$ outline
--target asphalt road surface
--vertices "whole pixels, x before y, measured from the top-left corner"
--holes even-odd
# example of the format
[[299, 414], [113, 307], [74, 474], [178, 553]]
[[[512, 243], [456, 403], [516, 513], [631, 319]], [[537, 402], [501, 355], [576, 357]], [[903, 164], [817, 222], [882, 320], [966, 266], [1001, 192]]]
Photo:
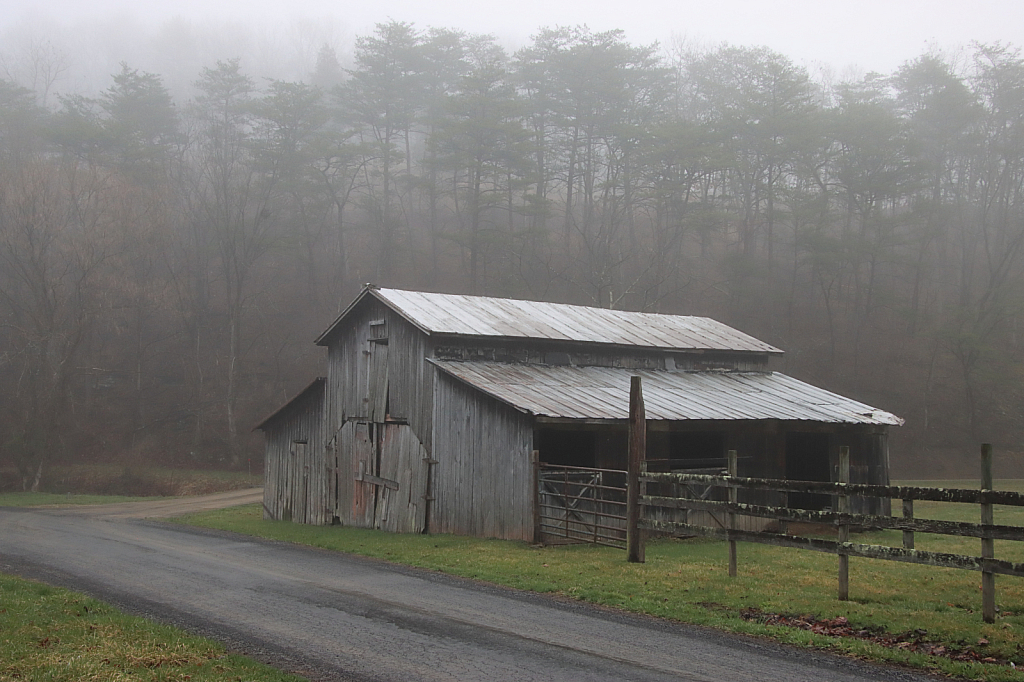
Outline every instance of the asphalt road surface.
[[[937, 678], [706, 630], [391, 565], [378, 561], [213, 531], [193, 529], [139, 518], [154, 514], [175, 514], [203, 505], [201, 501], [48, 509], [0, 509], [0, 569], [82, 591], [132, 611], [219, 639], [232, 649], [317, 680], [430, 681], [661, 681], [672, 680], [735, 681], [758, 680], [806, 681], [933, 680]], [[249, 498], [240, 495], [205, 504], [236, 504]]]

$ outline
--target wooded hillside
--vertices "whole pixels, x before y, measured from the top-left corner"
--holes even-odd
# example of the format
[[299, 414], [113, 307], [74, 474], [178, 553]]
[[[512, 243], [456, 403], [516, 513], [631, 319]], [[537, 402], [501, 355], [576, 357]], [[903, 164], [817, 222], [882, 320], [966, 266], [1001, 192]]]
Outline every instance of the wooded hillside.
[[956, 62], [928, 53], [889, 75], [871, 74], [853, 82], [820, 82], [779, 54], [762, 48], [728, 47], [690, 51], [629, 44], [619, 32], [593, 33], [584, 28], [542, 29], [518, 52], [508, 55], [492, 38], [392, 22], [356, 40], [350, 69], [326, 46], [304, 83], [261, 79], [238, 60], [216, 62], [195, 75], [194, 97], [175, 102], [161, 76], [124, 65], [103, 92], [47, 99], [49, 84], [0, 82], [0, 386], [7, 408], [0, 413], [1, 462], [15, 462], [28, 485], [44, 462], [62, 459], [236, 465], [262, 452], [252, 426], [324, 369], [313, 339], [366, 282], [394, 287], [527, 298], [716, 318], [788, 351], [780, 370], [906, 417], [892, 444], [896, 468], [948, 449], [973, 453], [982, 438], [1014, 451], [1022, 440], [1022, 340], [1018, 330], [1024, 299], [1024, 59], [1014, 47], [981, 45]]

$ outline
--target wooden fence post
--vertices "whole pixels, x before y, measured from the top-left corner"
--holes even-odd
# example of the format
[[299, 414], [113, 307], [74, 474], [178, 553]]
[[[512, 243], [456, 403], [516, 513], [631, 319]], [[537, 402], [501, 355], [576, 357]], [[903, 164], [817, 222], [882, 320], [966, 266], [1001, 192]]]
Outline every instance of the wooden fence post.
[[640, 376], [631, 376], [629, 412], [627, 500], [627, 562], [643, 563], [645, 559], [645, 549], [641, 531], [639, 527], [640, 513], [640, 494], [639, 477], [646, 452], [646, 422], [641, 380]]
[[[904, 499], [902, 502], [902, 506], [903, 518], [907, 520], [913, 520], [914, 514], [914, 499]], [[903, 540], [903, 545], [905, 549], [915, 549], [915, 536], [914, 531], [904, 530], [902, 534]]]
[[[737, 558], [736, 541], [732, 533], [736, 528], [736, 516], [734, 512], [729, 512], [727, 517], [728, 521], [729, 539], [729, 577], [737, 577]], [[733, 478], [738, 476], [737, 450], [728, 450], [727, 470], [728, 475]], [[728, 490], [728, 498], [730, 503], [734, 504], [738, 502], [738, 489], [732, 485]]]
[[564, 536], [567, 540], [570, 536], [570, 531], [569, 527], [571, 503], [570, 502], [570, 491], [568, 477], [568, 468], [563, 468], [563, 503], [565, 511], [563, 529], [564, 527]]
[[[987, 623], [993, 623], [995, 619], [995, 576], [984, 559], [994, 559], [994, 542], [989, 533], [983, 529], [982, 534], [982, 555], [983, 563], [982, 580], [983, 620]], [[992, 448], [991, 444], [986, 443], [981, 445], [981, 490], [993, 490], [992, 463]], [[993, 504], [987, 502], [981, 502], [981, 526], [991, 526], [994, 522]]]
[[538, 544], [542, 544], [541, 511], [541, 505], [542, 499], [540, 487], [540, 463], [538, 450], [533, 450], [531, 454], [532, 472], [534, 497], [533, 514], [534, 536], [534, 543]]
[[[839, 557], [838, 578], [839, 582], [838, 591], [838, 599], [844, 601], [849, 599], [849, 555], [840, 550]], [[848, 446], [841, 446], [839, 450], [839, 465], [838, 478], [840, 483], [850, 483], [850, 463]], [[848, 520], [841, 520], [838, 529], [838, 542], [843, 543], [849, 542], [849, 525]], [[849, 498], [847, 494], [838, 495], [838, 513], [843, 514], [849, 514]]]

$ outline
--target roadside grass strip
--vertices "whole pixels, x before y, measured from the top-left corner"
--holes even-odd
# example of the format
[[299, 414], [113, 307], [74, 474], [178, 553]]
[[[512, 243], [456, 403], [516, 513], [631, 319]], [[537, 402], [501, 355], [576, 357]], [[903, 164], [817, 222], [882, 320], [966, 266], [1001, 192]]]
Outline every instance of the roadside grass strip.
[[[174, 521], [355, 554], [536, 592], [554, 594], [599, 605], [831, 651], [873, 661], [893, 663], [967, 679], [1024, 680], [1024, 579], [997, 576], [997, 622], [985, 625], [981, 617], [981, 573], [856, 558], [850, 559], [850, 601], [837, 600], [836, 557], [820, 553], [743, 543], [739, 547], [739, 577], [728, 578], [728, 543], [709, 539], [660, 539], [648, 543], [646, 564], [628, 564], [623, 550], [591, 545], [535, 546], [526, 543], [443, 535], [400, 535], [365, 529], [314, 526], [263, 520], [260, 504], [191, 515]], [[980, 540], [918, 534], [917, 547], [934, 551], [977, 554]], [[921, 502], [914, 510], [919, 518], [975, 521], [976, 507]], [[897, 531], [857, 533], [854, 541], [900, 546], [901, 534]], [[1024, 562], [1024, 542], [996, 542], [996, 558]], [[996, 508], [996, 524], [1024, 525], [1024, 512], [1018, 508]]]
[[221, 682], [244, 680], [248, 682], [302, 682], [303, 678], [284, 673], [244, 657], [227, 653], [218, 643], [139, 617], [129, 616], [108, 605], [80, 594], [15, 577], [0, 574], [0, 680], [9, 681], [69, 682], [90, 681], [116, 682], [122, 680]]

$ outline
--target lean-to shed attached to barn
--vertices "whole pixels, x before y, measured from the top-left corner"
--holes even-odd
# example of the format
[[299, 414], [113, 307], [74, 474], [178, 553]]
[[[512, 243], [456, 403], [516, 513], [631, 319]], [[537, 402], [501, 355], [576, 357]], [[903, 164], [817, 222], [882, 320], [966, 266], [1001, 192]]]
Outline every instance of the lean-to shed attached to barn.
[[[325, 485], [317, 488], [321, 513], [307, 516], [312, 523], [331, 522], [405, 532], [431, 531], [516, 539], [533, 538], [532, 451], [546, 463], [625, 469], [629, 386], [631, 375], [643, 376], [648, 420], [648, 459], [653, 467], [675, 468], [723, 457], [729, 448], [740, 452], [740, 475], [831, 481], [840, 446], [850, 446], [853, 482], [888, 483], [887, 428], [902, 423], [899, 417], [769, 370], [769, 360], [783, 351], [709, 318], [627, 312], [560, 304], [367, 288], [315, 342], [328, 348], [328, 370], [322, 408], [309, 399], [309, 413], [322, 414], [323, 427], [315, 447]], [[294, 481], [271, 481], [283, 467], [268, 465], [267, 496], [295, 488]], [[299, 407], [274, 414], [282, 422], [308, 419]], [[289, 502], [274, 502], [267, 513], [277, 519]], [[812, 508], [829, 502], [811, 499], [800, 503]], [[284, 452], [283, 440], [273, 440], [275, 452]]]
[[254, 429], [263, 431], [265, 439], [264, 486], [264, 508], [266, 517], [312, 524], [330, 523], [334, 515], [324, 502], [329, 496], [327, 488], [329, 479], [326, 462], [324, 458], [325, 396], [326, 378], [318, 377], [297, 395], [257, 425]]

